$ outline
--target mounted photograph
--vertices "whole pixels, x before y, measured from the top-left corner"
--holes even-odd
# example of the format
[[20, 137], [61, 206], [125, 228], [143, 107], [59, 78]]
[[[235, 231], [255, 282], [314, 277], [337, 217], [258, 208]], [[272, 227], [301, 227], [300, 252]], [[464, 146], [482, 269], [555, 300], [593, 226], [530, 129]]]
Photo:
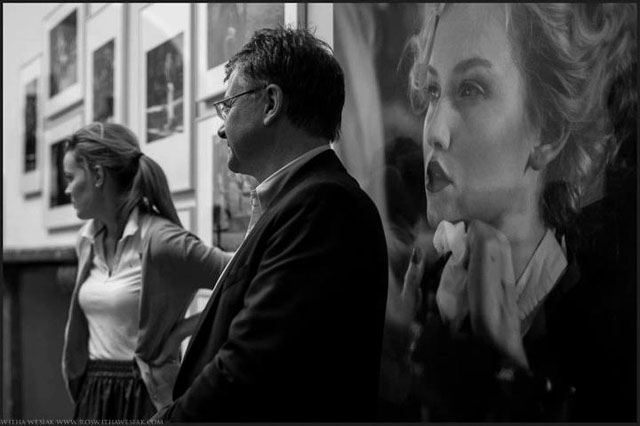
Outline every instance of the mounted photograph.
[[71, 107], [83, 99], [83, 82], [84, 54], [83, 50], [84, 40], [85, 4], [77, 3], [63, 3], [45, 17], [44, 34], [45, 56], [44, 60], [46, 89], [45, 108], [45, 117], [51, 117]]
[[147, 143], [170, 136], [175, 133], [181, 133], [184, 129], [184, 89], [183, 64], [184, 34], [180, 34], [149, 51], [146, 55], [147, 67], [147, 92], [146, 96], [147, 132]]

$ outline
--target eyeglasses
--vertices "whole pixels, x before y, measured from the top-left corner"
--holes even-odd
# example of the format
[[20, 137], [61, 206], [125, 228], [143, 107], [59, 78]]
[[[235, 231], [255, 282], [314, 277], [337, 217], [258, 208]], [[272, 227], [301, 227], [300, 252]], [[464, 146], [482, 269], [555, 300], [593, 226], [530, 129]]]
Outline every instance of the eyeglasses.
[[263, 89], [267, 87], [266, 85], [260, 87], [248, 90], [232, 96], [221, 100], [214, 103], [213, 104], [219, 117], [225, 122], [229, 112], [236, 100], [240, 97]]

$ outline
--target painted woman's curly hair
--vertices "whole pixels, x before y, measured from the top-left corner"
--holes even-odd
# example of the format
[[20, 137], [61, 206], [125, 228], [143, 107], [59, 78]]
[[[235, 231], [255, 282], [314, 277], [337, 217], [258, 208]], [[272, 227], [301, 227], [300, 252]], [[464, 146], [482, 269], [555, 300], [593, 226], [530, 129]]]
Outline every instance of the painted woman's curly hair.
[[[567, 229], [589, 192], [600, 179], [616, 155], [620, 142], [615, 136], [607, 102], [613, 81], [632, 67], [637, 60], [636, 32], [637, 28], [636, 4], [510, 3], [504, 5], [506, 30], [512, 46], [512, 55], [524, 78], [526, 85], [526, 107], [530, 121], [541, 130], [542, 143], [558, 143], [563, 146], [561, 152], [544, 170], [544, 186], [540, 202], [543, 219], [547, 225], [560, 230]], [[422, 32], [411, 40], [415, 59], [410, 75], [411, 98], [414, 105], [424, 105], [425, 88], [426, 52], [436, 15], [446, 14], [447, 5], [437, 5], [428, 9]], [[637, 79], [626, 79], [628, 83], [619, 99], [615, 99], [610, 108], [618, 112], [623, 102], [625, 110], [637, 104]]]

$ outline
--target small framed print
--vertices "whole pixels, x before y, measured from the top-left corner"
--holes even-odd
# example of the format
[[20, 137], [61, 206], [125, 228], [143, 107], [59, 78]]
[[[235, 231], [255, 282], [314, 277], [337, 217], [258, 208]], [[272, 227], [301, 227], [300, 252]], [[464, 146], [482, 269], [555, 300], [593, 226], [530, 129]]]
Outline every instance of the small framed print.
[[122, 3], [112, 3], [106, 5], [87, 19], [86, 26], [87, 33], [86, 38], [87, 53], [85, 58], [86, 80], [85, 94], [86, 104], [84, 109], [86, 123], [95, 122], [123, 122], [125, 118], [123, 93], [124, 81], [123, 29], [126, 9]]
[[[216, 131], [210, 135], [210, 140], [213, 147], [213, 197], [212, 220], [213, 244], [227, 251], [233, 251], [237, 249], [246, 235], [251, 215], [250, 192], [257, 187], [257, 181], [251, 176], [231, 172], [228, 167], [229, 152], [226, 141], [218, 136]], [[218, 128], [221, 120], [217, 120]]]
[[21, 168], [22, 173], [21, 188], [24, 195], [39, 193], [42, 188], [42, 104], [42, 81], [41, 77], [42, 65], [42, 57], [39, 55], [22, 66], [20, 73], [19, 103], [20, 107], [20, 134]]
[[77, 216], [69, 196], [65, 194], [66, 185], [63, 165], [65, 142], [66, 138], [83, 126], [83, 113], [81, 109], [77, 109], [68, 116], [61, 119], [44, 132], [45, 145], [44, 166], [44, 186], [45, 226], [50, 230], [80, 225], [82, 221]]
[[190, 4], [173, 4], [155, 3], [140, 8], [137, 13], [138, 51], [137, 58], [138, 62], [138, 124], [140, 140], [144, 151], [155, 159], [165, 170], [172, 192], [188, 190], [192, 189], [193, 181], [191, 162], [191, 119], [192, 115], [191, 70], [191, 23], [192, 9]]
[[251, 37], [255, 30], [266, 27], [275, 27], [279, 25], [290, 25], [296, 27], [302, 23], [300, 17], [305, 5], [294, 3], [197, 3], [198, 27], [198, 101], [207, 99], [221, 93], [224, 89], [224, 65]]
[[84, 39], [85, 4], [79, 3], [61, 3], [61, 5], [52, 11], [45, 19], [45, 56], [44, 60], [45, 74], [45, 116], [49, 117], [69, 108], [82, 100], [83, 91]]

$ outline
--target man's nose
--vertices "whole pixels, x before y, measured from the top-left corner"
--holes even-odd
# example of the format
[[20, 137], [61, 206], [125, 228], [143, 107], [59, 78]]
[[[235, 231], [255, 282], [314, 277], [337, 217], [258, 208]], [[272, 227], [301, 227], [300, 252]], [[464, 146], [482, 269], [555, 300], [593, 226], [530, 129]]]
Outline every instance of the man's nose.
[[226, 139], [226, 134], [224, 122], [218, 130], [217, 133], [220, 138], [225, 139]]

